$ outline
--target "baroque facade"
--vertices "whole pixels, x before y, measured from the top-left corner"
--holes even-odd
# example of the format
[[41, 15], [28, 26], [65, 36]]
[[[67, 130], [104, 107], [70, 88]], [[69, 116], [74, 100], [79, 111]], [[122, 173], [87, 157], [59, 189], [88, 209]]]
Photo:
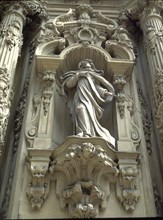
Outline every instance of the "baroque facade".
[[163, 0], [57, 0], [9, 1], [5, 0], [0, 2], [0, 120], [0, 218], [23, 219], [57, 218], [150, 217], [163, 216], [163, 87]]

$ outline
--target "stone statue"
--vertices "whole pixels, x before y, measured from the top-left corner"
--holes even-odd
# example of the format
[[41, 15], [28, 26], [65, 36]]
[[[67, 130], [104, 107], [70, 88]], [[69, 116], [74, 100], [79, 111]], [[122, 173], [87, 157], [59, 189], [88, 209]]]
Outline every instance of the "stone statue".
[[70, 71], [63, 74], [60, 78], [63, 80], [62, 89], [63, 94], [67, 96], [67, 104], [70, 110], [70, 113], [73, 119], [74, 129], [74, 134], [81, 137], [91, 137], [100, 136], [112, 145], [115, 146], [115, 139], [111, 135], [108, 130], [100, 125], [99, 121], [102, 116], [104, 110], [101, 106], [103, 103], [112, 101], [112, 100], [115, 95], [113, 86], [103, 77], [103, 70], [97, 70], [92, 60], [88, 59], [83, 59], [85, 60], [80, 61], [78, 65], [78, 70], [74, 71]]

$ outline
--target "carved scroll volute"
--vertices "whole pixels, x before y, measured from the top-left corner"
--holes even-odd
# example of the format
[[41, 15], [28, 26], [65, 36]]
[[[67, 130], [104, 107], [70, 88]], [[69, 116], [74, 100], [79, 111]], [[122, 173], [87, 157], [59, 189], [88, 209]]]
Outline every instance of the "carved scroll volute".
[[121, 203], [123, 207], [126, 211], [130, 212], [134, 211], [136, 205], [140, 196], [140, 194], [138, 182], [138, 169], [136, 165], [132, 164], [128, 164], [124, 165], [120, 165], [120, 171], [119, 178], [117, 182], [117, 197]]
[[27, 166], [27, 168], [29, 172], [28, 178], [29, 184], [26, 191], [28, 198], [31, 204], [32, 208], [36, 209], [40, 209], [41, 208], [49, 193], [50, 182], [49, 171], [49, 161], [50, 161], [49, 157], [51, 153], [51, 150], [42, 150], [28, 149]]
[[69, 144], [66, 151], [59, 154], [55, 156], [55, 160], [53, 160], [50, 169], [51, 175], [55, 178], [57, 178], [57, 187], [59, 191], [57, 193], [60, 199], [61, 204], [63, 208], [68, 206], [69, 210], [69, 216], [77, 218], [92, 218], [96, 216], [99, 212], [100, 208], [105, 208], [107, 199], [110, 194], [109, 185], [109, 177], [114, 181], [116, 180], [118, 173], [118, 169], [116, 168], [116, 164], [106, 152], [100, 145], [95, 145], [90, 142], [80, 142], [80, 140], [78, 144]]
[[114, 79], [113, 83], [115, 87], [117, 94], [116, 98], [118, 105], [119, 113], [121, 118], [123, 119], [124, 115], [125, 103], [125, 99], [124, 88], [127, 83], [125, 77], [126, 76], [120, 75], [114, 75]]

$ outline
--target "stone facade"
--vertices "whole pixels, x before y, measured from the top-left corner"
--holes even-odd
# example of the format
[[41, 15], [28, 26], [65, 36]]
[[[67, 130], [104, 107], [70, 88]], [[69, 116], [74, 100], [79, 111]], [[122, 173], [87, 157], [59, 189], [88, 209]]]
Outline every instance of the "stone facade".
[[[163, 56], [163, 4], [161, 0], [115, 0], [59, 0], [9, 1], [0, 1], [0, 95], [0, 214], [1, 218], [21, 219], [60, 218], [73, 218], [150, 217], [163, 216], [163, 180], [162, 176], [163, 164], [163, 80]], [[88, 61], [86, 69], [81, 68], [80, 64]], [[116, 142], [108, 141], [110, 136]], [[68, 98], [71, 102], [68, 107]], [[87, 114], [80, 113], [86, 110]]]

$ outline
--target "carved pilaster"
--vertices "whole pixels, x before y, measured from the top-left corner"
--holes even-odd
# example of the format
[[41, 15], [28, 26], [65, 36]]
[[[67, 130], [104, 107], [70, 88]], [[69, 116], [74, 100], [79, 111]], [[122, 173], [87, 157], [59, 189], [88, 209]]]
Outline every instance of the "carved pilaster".
[[36, 144], [37, 140], [38, 142], [40, 137], [41, 139], [42, 133], [45, 137], [46, 134], [49, 138], [49, 126], [51, 126], [48, 122], [50, 116], [49, 111], [51, 102], [51, 98], [53, 94], [53, 86], [55, 78], [55, 73], [51, 71], [47, 70], [46, 69], [42, 75], [41, 74], [42, 79], [42, 83], [41, 85], [40, 92], [34, 95], [33, 100], [33, 110], [31, 118], [31, 121], [27, 123], [26, 129], [25, 133], [29, 148], [33, 147], [35, 148], [40, 147], [40, 143]]

